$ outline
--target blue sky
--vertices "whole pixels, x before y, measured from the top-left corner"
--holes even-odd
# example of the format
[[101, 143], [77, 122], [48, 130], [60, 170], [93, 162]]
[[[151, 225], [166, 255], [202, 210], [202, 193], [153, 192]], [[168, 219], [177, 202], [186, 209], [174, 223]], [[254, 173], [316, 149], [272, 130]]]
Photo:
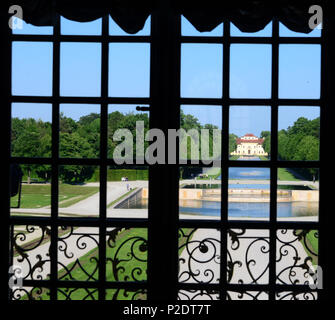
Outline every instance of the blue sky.
[[[218, 98], [222, 97], [222, 74], [223, 52], [221, 44], [183, 44], [181, 50], [181, 97]], [[271, 46], [264, 44], [232, 44], [230, 55], [230, 98], [271, 98]], [[314, 44], [302, 45], [280, 44], [279, 71], [279, 97], [284, 98], [320, 98], [320, 46]], [[150, 84], [150, 44], [136, 43], [119, 44], [112, 43], [109, 48], [109, 81], [108, 92], [110, 96], [148, 97]], [[62, 96], [100, 96], [101, 48], [99, 43], [67, 43], [61, 43], [60, 88]], [[50, 96], [52, 92], [52, 43], [44, 42], [29, 43], [25, 42], [13, 42], [12, 93], [16, 95], [35, 95]], [[230, 111], [230, 122], [229, 131], [239, 135], [249, 132], [259, 135], [262, 130], [270, 130], [270, 108], [259, 106], [231, 106]], [[312, 120], [319, 116], [319, 108], [311, 107], [295, 107], [291, 106], [279, 109], [279, 129], [286, 128], [302, 115]], [[25, 118], [29, 117], [40, 118], [45, 121], [51, 121], [51, 106], [47, 104], [17, 104], [13, 105], [12, 113], [13, 117]], [[86, 23], [77, 23], [61, 18], [61, 34], [96, 35], [101, 34], [101, 19]], [[221, 128], [221, 108], [217, 106], [183, 106], [184, 111], [197, 117], [202, 124], [211, 123]], [[90, 112], [98, 112], [98, 106], [81, 105], [75, 106], [62, 106], [66, 115], [76, 119]], [[182, 18], [182, 35], [222, 36], [223, 32], [222, 24], [211, 32], [199, 33], [187, 20]], [[53, 27], [35, 27], [24, 23], [24, 28], [13, 33], [40, 34], [52, 34]], [[231, 36], [272, 36], [271, 22], [265, 29], [255, 33], [243, 33], [231, 24]], [[110, 35], [128, 35], [110, 19]], [[298, 34], [280, 25], [280, 36], [294, 36]], [[150, 17], [143, 28], [137, 35], [150, 35]], [[316, 29], [308, 35], [300, 34], [298, 36], [316, 37], [320, 36], [320, 30]], [[134, 111], [134, 106], [114, 107], [119, 110]]]

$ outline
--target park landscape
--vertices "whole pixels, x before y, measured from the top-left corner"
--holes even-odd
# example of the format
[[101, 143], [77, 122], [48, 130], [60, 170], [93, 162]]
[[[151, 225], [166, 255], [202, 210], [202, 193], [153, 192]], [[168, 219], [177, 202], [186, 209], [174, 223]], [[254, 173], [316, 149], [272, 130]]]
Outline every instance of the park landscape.
[[[214, 229], [190, 229], [184, 228], [179, 230], [179, 282], [219, 282], [221, 233]], [[108, 281], [146, 281], [147, 230], [143, 228], [109, 228], [106, 237], [106, 276]], [[59, 228], [58, 249], [58, 278], [62, 280], [96, 281], [98, 277], [99, 233], [97, 228], [77, 227]], [[232, 230], [228, 231], [228, 281], [232, 283], [250, 283], [263, 284], [268, 282], [268, 230]], [[220, 168], [200, 169], [195, 167], [180, 168], [180, 219], [220, 219], [221, 174]], [[59, 168], [59, 217], [99, 217], [99, 168], [92, 166], [68, 165]], [[107, 217], [147, 218], [148, 184], [148, 167], [134, 165], [131, 169], [109, 167], [107, 177]], [[316, 230], [278, 230], [277, 241], [278, 270], [277, 283], [306, 283], [306, 268], [317, 264], [318, 244]], [[48, 255], [50, 244], [50, 231], [48, 227], [26, 226], [15, 226], [13, 232], [13, 261], [21, 266], [27, 279], [41, 278], [48, 279], [50, 271], [50, 261]], [[11, 198], [11, 214], [23, 216], [51, 216], [51, 167], [47, 165], [22, 165], [23, 179], [21, 199], [18, 195]], [[99, 158], [99, 141], [100, 119], [98, 114], [88, 114], [77, 121], [62, 115], [60, 121], [60, 156], [72, 158]], [[318, 129], [319, 119], [309, 120], [303, 117], [296, 120], [294, 125], [278, 133], [278, 153], [282, 160], [318, 160]], [[51, 124], [39, 120], [13, 118], [12, 155], [23, 157], [51, 157]], [[250, 168], [249, 173], [238, 176], [229, 176], [229, 190], [237, 191], [230, 200], [231, 205], [250, 206], [251, 202], [268, 207], [269, 197], [269, 175], [264, 177], [256, 168]], [[318, 193], [318, 171], [314, 169], [296, 169], [278, 168], [278, 190], [292, 195], [293, 190]], [[146, 114], [111, 112], [108, 118], [108, 153], [111, 158], [115, 145], [111, 138], [116, 129], [123, 126], [134, 131], [136, 121], [143, 121], [148, 131], [148, 118]], [[97, 299], [98, 291], [91, 289], [59, 288], [58, 298], [76, 300]], [[106, 299], [146, 299], [145, 289], [132, 292], [110, 288], [106, 294]], [[296, 220], [313, 221], [318, 220], [316, 199], [313, 212], [307, 212], [306, 207], [297, 215], [278, 216], [278, 220]], [[18, 293], [13, 298], [22, 299], [34, 298], [48, 299], [47, 289], [28, 288]], [[213, 130], [213, 125], [202, 125], [193, 115], [182, 113], [181, 126], [186, 129], [208, 127]], [[242, 216], [230, 214], [228, 207], [228, 219], [267, 220], [269, 215], [259, 216], [253, 214]], [[271, 155], [270, 132], [264, 131], [260, 134], [264, 141], [264, 150]], [[200, 191], [200, 198], [182, 199], [184, 190]], [[229, 152], [235, 151], [237, 135], [230, 133], [229, 138]], [[216, 294], [204, 294], [194, 293], [199, 299], [216, 299]], [[204, 203], [209, 205], [213, 215], [201, 214], [205, 209]], [[255, 201], [258, 190], [265, 190], [261, 201]], [[188, 295], [180, 291], [180, 298], [193, 298]], [[230, 160], [243, 161], [237, 156], [231, 156]], [[258, 161], [267, 161], [268, 157], [258, 157]], [[127, 181], [122, 181], [122, 177], [127, 177]], [[207, 193], [210, 197], [202, 198]]]

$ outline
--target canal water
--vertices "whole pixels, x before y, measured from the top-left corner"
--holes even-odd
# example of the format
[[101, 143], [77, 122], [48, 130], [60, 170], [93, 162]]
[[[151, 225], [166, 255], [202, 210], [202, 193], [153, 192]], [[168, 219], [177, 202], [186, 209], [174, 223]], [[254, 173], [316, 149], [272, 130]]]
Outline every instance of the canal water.
[[[232, 189], [269, 189], [270, 185], [270, 170], [267, 168], [255, 168], [233, 167], [229, 169], [229, 175], [230, 183], [228, 187]], [[228, 217], [244, 217], [269, 218], [269, 202], [228, 202]], [[182, 214], [209, 216], [220, 216], [220, 211], [221, 205], [220, 201], [192, 200], [180, 200], [179, 211]], [[314, 216], [318, 214], [318, 202], [277, 202], [277, 217], [283, 217]], [[138, 198], [136, 201], [131, 201], [131, 205], [129, 208], [143, 209], [148, 207], [147, 199]], [[268, 180], [268, 183], [255, 183], [251, 184], [247, 183], [243, 183], [243, 180]], [[220, 175], [217, 179], [218, 180], [222, 179]], [[259, 158], [255, 158], [252, 160], [259, 160]], [[233, 180], [237, 180], [235, 184]], [[188, 188], [192, 188], [192, 186], [188, 186]]]
[[[269, 218], [269, 213], [270, 211], [268, 202], [228, 202], [228, 217], [244, 217], [265, 218]], [[307, 203], [303, 202], [279, 202], [277, 205], [277, 217], [288, 217], [311, 216], [317, 215], [318, 209], [318, 203], [316, 202]], [[208, 216], [220, 216], [220, 202], [213, 201], [193, 200], [185, 200], [188, 202], [183, 204], [182, 201], [178, 211], [182, 214], [186, 214]]]
[[[265, 218], [269, 218], [269, 202], [228, 202], [228, 217], [244, 217]], [[180, 214], [211, 216], [220, 216], [221, 203], [218, 201], [194, 200], [181, 200], [180, 203], [179, 210]], [[318, 213], [318, 202], [277, 202], [277, 216], [282, 217], [316, 216]], [[124, 208], [144, 209], [148, 207], [148, 203], [147, 199], [142, 199], [138, 198], [136, 201], [132, 201], [130, 206]]]
[[232, 180], [269, 180], [270, 178], [270, 169], [268, 168], [248, 168], [232, 167], [234, 168], [229, 168], [229, 179]]

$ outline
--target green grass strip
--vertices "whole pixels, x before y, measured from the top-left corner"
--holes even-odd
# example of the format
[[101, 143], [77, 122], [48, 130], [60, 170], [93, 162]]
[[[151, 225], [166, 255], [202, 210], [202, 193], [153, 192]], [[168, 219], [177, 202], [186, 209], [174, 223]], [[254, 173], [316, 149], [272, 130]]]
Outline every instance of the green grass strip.
[[114, 200], [107, 205], [107, 208], [109, 208], [113, 206], [113, 205], [123, 199], [130, 194], [135, 190], [138, 188], [136, 187], [134, 188], [121, 196], [118, 198]]

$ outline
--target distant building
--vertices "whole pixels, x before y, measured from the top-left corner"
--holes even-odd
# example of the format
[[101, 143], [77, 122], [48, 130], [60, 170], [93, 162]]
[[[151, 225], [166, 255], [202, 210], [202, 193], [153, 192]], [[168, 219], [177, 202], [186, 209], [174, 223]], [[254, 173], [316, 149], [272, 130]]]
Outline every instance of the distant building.
[[269, 154], [268, 153], [264, 151], [263, 147], [264, 139], [256, 137], [254, 134], [248, 133], [241, 137], [236, 139], [237, 147], [235, 151], [230, 154], [233, 155], [261, 155], [266, 156]]

